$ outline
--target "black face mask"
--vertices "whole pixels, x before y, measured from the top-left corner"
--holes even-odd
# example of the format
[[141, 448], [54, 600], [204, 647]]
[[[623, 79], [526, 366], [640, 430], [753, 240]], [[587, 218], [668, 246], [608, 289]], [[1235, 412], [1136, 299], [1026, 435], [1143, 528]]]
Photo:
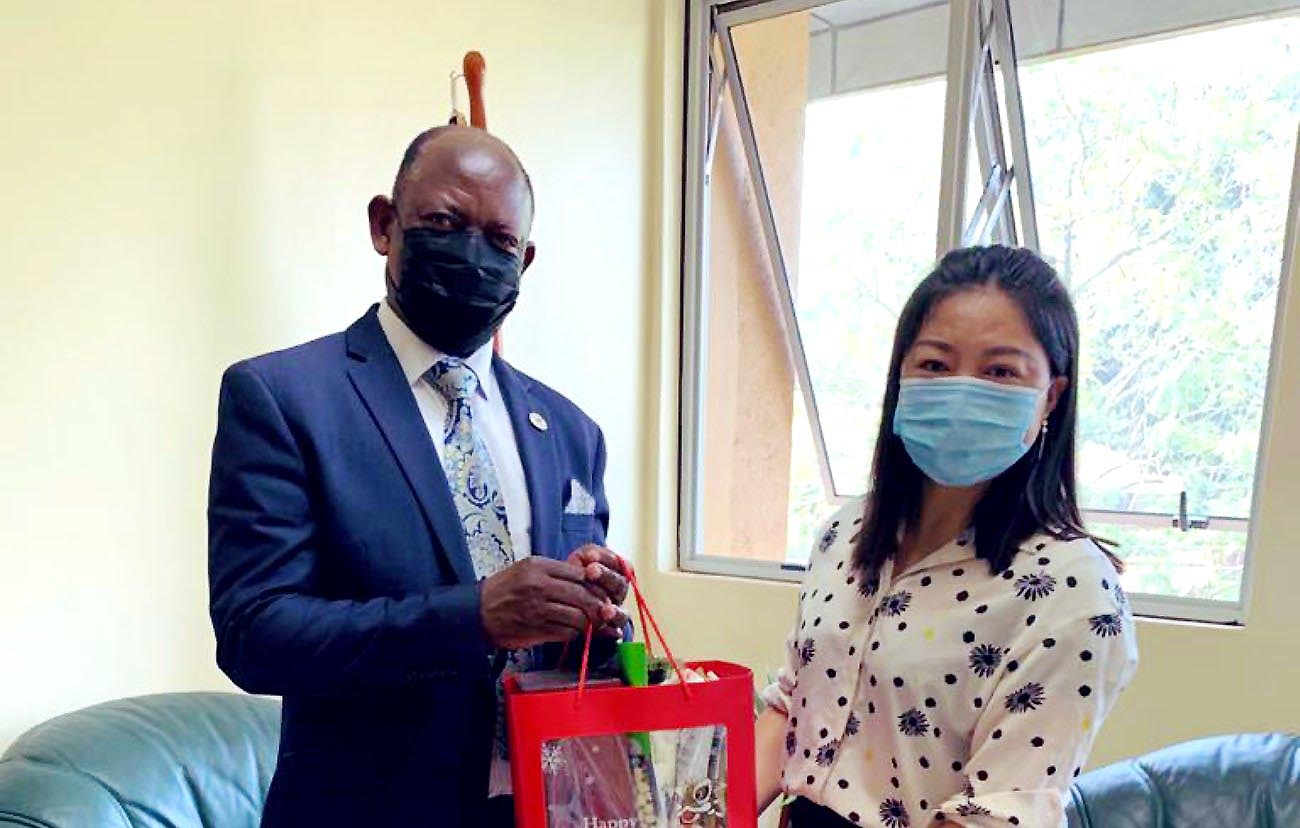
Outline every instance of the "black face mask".
[[475, 352], [491, 338], [516, 303], [522, 269], [519, 258], [494, 246], [479, 233], [412, 228], [403, 232], [403, 248], [399, 263], [400, 280], [393, 293], [397, 305], [413, 332], [430, 345], [447, 355], [464, 358]]

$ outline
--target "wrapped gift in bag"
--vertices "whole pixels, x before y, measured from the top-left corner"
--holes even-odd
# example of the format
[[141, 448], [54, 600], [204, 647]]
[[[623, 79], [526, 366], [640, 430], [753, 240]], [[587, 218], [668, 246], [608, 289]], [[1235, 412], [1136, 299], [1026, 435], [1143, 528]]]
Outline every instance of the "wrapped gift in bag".
[[641, 678], [625, 669], [631, 683], [624, 686], [588, 686], [589, 628], [576, 687], [526, 691], [517, 676], [506, 679], [506, 697], [517, 828], [755, 828], [757, 817], [755, 785], [753, 679], [749, 669], [725, 662], [678, 663], [671, 654], [629, 568], [626, 573], [636, 596], [648, 651], [651, 631], [658, 637], [672, 672], [665, 683], [648, 685], [642, 660]]

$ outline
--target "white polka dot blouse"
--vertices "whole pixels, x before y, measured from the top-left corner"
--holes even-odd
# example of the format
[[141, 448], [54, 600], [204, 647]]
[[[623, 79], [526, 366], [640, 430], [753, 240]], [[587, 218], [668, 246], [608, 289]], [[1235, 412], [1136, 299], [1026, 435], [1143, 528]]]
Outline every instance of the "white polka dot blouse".
[[763, 693], [768, 703], [788, 713], [782, 781], [785, 791], [831, 808], [853, 823], [886, 828], [1064, 826], [1063, 794], [1084, 763], [1100, 725], [1137, 667], [1137, 647], [1131, 615], [1113, 565], [1091, 540], [1059, 541], [1041, 535], [1025, 543], [1006, 571], [995, 574], [977, 557], [970, 534], [961, 536], [901, 573], [887, 562], [877, 578], [862, 578], [851, 564], [864, 504], [857, 499], [834, 515], [820, 534], [801, 595], [799, 613], [777, 681]]

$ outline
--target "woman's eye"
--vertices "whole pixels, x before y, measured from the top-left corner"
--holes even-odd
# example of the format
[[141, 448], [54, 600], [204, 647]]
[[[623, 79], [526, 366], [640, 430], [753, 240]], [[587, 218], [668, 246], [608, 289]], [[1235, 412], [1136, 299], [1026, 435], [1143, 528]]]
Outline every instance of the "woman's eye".
[[946, 372], [948, 367], [941, 361], [933, 359], [927, 359], [921, 361], [918, 367], [923, 371], [935, 373]]
[[988, 369], [986, 373], [990, 376], [999, 379], [1012, 379], [1018, 376], [1017, 372], [1013, 368], [1006, 366], [993, 366]]

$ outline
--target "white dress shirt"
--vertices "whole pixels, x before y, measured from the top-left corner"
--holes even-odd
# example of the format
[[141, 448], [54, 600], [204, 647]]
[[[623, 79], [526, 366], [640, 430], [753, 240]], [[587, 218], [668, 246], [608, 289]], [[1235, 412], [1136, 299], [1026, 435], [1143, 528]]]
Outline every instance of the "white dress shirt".
[[[512, 556], [517, 561], [531, 555], [531, 508], [525, 474], [508, 410], [492, 367], [493, 356], [492, 343], [488, 342], [464, 360], [478, 377], [478, 389], [471, 405], [474, 428], [481, 437], [489, 453], [506, 509]], [[449, 411], [447, 399], [423, 377], [445, 355], [422, 340], [398, 317], [386, 300], [380, 300], [377, 319], [397, 358], [441, 462], [445, 448], [444, 430]], [[509, 765], [494, 758], [489, 783], [489, 796], [507, 795], [512, 792]]]
[[[471, 405], [475, 430], [481, 435], [491, 458], [506, 510], [513, 556], [517, 561], [531, 554], [531, 510], [525, 474], [508, 410], [492, 368], [493, 353], [490, 341], [464, 360], [478, 377], [478, 390]], [[386, 301], [379, 303], [378, 320], [410, 386], [440, 461], [445, 450], [444, 429], [449, 410], [446, 398], [423, 378], [429, 369], [446, 356], [422, 340], [399, 318]]]
[[1128, 605], [1113, 566], [1092, 540], [1058, 541], [1042, 534], [1027, 540], [1004, 573], [992, 574], [988, 563], [977, 558], [968, 532], [898, 574], [887, 561], [878, 577], [864, 579], [853, 566], [854, 545], [864, 517], [862, 499], [843, 508], [828, 522], [812, 555], [784, 668], [764, 696], [788, 716], [782, 776], [783, 790], [832, 809], [853, 823], [880, 828], [930, 828], [937, 826], [1054, 828], [1065, 825], [1062, 796], [1084, 763], [1096, 733], [1137, 666], [1136, 637]]

